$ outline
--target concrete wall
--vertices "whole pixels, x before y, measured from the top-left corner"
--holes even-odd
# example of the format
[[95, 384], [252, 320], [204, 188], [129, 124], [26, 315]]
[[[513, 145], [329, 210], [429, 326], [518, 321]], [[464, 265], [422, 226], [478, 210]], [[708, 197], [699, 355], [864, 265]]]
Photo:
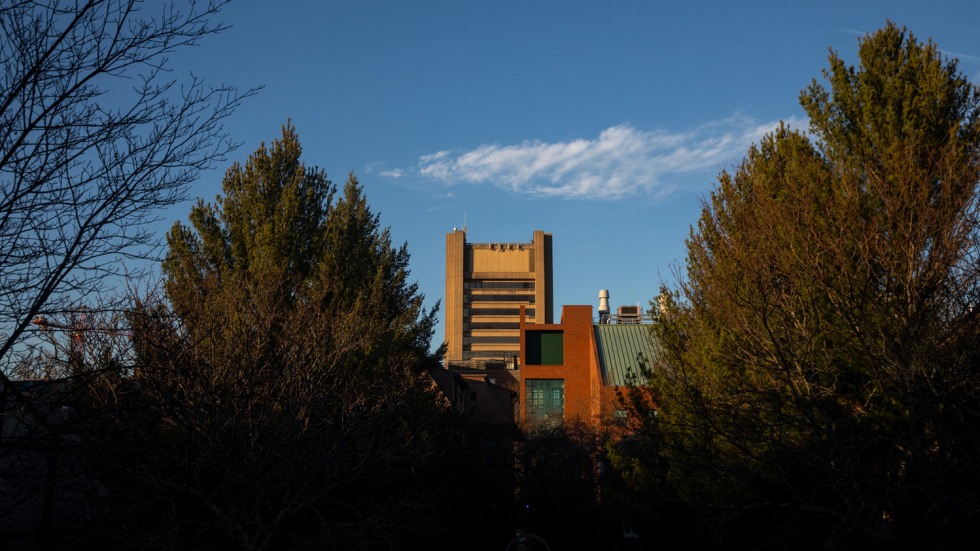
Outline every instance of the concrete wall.
[[539, 230], [534, 232], [532, 241], [528, 243], [467, 243], [465, 230], [456, 230], [446, 235], [446, 294], [445, 299], [446, 363], [476, 359], [509, 360], [511, 368], [519, 355], [519, 306], [525, 306], [527, 314], [536, 321], [552, 322], [552, 259], [551, 234]]

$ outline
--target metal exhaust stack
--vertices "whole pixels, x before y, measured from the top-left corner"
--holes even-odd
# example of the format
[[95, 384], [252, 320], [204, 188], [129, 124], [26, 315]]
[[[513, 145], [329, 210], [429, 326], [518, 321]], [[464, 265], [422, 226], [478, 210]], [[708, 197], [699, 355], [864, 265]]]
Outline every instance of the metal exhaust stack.
[[609, 291], [604, 289], [599, 291], [599, 304], [598, 311], [600, 324], [608, 323], [610, 311], [609, 300]]

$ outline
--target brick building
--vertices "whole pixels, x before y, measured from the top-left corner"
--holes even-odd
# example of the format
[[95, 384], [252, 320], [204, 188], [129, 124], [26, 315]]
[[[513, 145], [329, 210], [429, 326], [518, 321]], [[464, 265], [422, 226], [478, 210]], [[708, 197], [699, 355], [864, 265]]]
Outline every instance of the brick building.
[[632, 307], [628, 310], [622, 308], [617, 316], [602, 315], [594, 320], [592, 305], [567, 305], [562, 308], [561, 323], [534, 323], [522, 316], [520, 324], [520, 349], [521, 367], [519, 380], [520, 406], [520, 420], [530, 424], [556, 425], [575, 418], [591, 423], [618, 414], [620, 408], [617, 392], [625, 387], [647, 384], [641, 373], [641, 362], [650, 362], [658, 352], [647, 322], [651, 319]]

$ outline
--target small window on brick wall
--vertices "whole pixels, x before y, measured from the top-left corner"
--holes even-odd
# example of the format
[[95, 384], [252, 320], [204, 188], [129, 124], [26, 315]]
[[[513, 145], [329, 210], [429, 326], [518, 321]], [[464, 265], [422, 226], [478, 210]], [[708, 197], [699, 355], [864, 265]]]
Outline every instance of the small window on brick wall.
[[526, 331], [526, 363], [529, 365], [563, 365], [563, 331]]

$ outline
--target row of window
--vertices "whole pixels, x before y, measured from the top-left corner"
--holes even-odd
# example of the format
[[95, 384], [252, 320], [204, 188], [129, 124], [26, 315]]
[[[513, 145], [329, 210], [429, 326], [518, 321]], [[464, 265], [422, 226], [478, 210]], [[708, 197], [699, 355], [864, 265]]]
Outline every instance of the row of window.
[[471, 323], [463, 323], [463, 330], [464, 332], [472, 330], [518, 330], [520, 326], [519, 322], [475, 322]]
[[475, 351], [467, 350], [464, 345], [463, 355], [463, 359], [481, 359], [485, 358], [490, 359], [499, 359], [516, 360], [518, 353], [516, 352], [501, 351], [497, 350], [485, 351]]
[[463, 298], [464, 302], [504, 301], [513, 302], [520, 302], [535, 303], [535, 296], [526, 294], [500, 295], [483, 294], [479, 295], [474, 295], [464, 294]]
[[[463, 314], [464, 318], [474, 316], [491, 316], [495, 315], [504, 316], [517, 316], [521, 313], [519, 308], [477, 308], [465, 309], [464, 307]], [[526, 308], [525, 313], [527, 317], [535, 317], [535, 308]]]
[[519, 344], [520, 340], [520, 336], [476, 336], [474, 337], [463, 337], [463, 344]]
[[464, 281], [464, 289], [534, 289], [534, 282], [518, 281]]

